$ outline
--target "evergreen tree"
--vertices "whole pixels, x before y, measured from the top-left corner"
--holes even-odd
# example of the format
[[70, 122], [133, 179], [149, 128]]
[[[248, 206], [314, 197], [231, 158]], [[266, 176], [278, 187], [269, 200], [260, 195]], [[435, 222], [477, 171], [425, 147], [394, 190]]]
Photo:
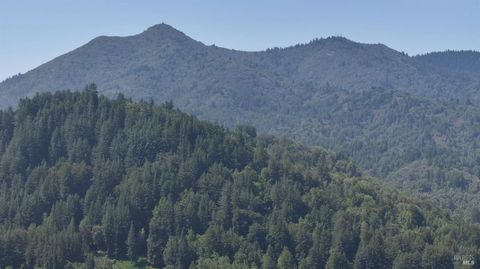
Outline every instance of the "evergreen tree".
[[393, 269], [421, 269], [422, 267], [422, 263], [421, 261], [422, 257], [417, 253], [400, 253], [395, 259], [392, 266]]
[[231, 185], [228, 181], [224, 186], [220, 197], [218, 209], [215, 216], [216, 218], [216, 222], [224, 228], [227, 229], [231, 228], [233, 213], [231, 201], [232, 189]]
[[108, 254], [111, 258], [115, 256], [115, 248], [116, 250], [115, 239], [116, 235], [115, 228], [114, 207], [112, 204], [108, 204], [105, 210], [105, 214], [102, 220], [103, 232], [104, 237]]
[[174, 214], [173, 207], [172, 203], [168, 199], [162, 198], [157, 205], [154, 210], [152, 218], [150, 222], [149, 231], [149, 235], [147, 241], [148, 255], [148, 259], [149, 263], [155, 266], [163, 266], [163, 251], [171, 233], [173, 232], [174, 220]]
[[139, 251], [139, 244], [137, 236], [133, 222], [131, 222], [127, 238], [127, 243], [126, 241], [127, 247], [127, 254], [128, 258], [132, 261], [136, 261], [138, 257]]
[[276, 267], [276, 263], [273, 255], [273, 251], [271, 247], [269, 246], [266, 253], [263, 255], [262, 260], [262, 269], [275, 269]]
[[190, 264], [194, 258], [193, 253], [184, 236], [182, 235], [178, 237], [176, 236], [171, 236], [168, 241], [163, 252], [163, 260], [167, 266], [172, 266], [175, 268], [179, 268], [184, 269], [189, 268]]
[[279, 257], [277, 263], [277, 268], [280, 269], [295, 269], [296, 267], [296, 265], [293, 257], [289, 250], [285, 247]]
[[345, 255], [342, 251], [334, 250], [327, 260], [326, 269], [349, 269], [351, 268], [350, 264]]
[[329, 248], [329, 241], [327, 236], [325, 232], [323, 231], [317, 226], [314, 231], [312, 236], [313, 238], [313, 246], [309, 249], [308, 254], [306, 258], [305, 264], [305, 268], [311, 269], [318, 268], [324, 268], [327, 261]]

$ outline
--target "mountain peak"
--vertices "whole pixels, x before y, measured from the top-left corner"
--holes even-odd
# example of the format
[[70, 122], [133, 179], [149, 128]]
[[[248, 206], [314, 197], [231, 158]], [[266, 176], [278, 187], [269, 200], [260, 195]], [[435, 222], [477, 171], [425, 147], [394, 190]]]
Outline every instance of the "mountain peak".
[[154, 25], [148, 28], [145, 32], [157, 32], [174, 31], [179, 32], [178, 30], [171, 26], [162, 22], [162, 23]]
[[182, 32], [167, 24], [162, 23], [150, 27], [146, 30], [137, 36], [151, 41], [158, 42], [156, 41], [174, 40], [178, 42], [184, 42], [192, 39]]
[[157, 36], [159, 35], [182, 36], [186, 36], [184, 33], [167, 24], [163, 23], [149, 27], [146, 31], [145, 31], [140, 35], [153, 35]]

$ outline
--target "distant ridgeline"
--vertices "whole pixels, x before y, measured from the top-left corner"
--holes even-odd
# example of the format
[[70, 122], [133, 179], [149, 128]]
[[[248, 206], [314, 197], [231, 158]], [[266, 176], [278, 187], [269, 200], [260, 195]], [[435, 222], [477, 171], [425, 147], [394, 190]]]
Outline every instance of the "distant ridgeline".
[[364, 171], [386, 180], [402, 190], [432, 197], [456, 214], [463, 215], [475, 222], [480, 222], [480, 108], [480, 53], [472, 51], [448, 51], [412, 57], [380, 44], [362, 44], [340, 37], [317, 39], [307, 44], [258, 52], [245, 52], [204, 45], [164, 23], [152, 27], [140, 34], [126, 37], [99, 36], [83, 46], [40, 66], [33, 70], [0, 83], [0, 107], [15, 106], [20, 98], [40, 92], [81, 88], [92, 82], [97, 84], [102, 94], [114, 98], [119, 92], [136, 100], [153, 100], [159, 103], [172, 99], [175, 106], [202, 119], [217, 122], [232, 129], [240, 123], [255, 126], [259, 132], [288, 137], [304, 144], [317, 145], [351, 157]]
[[362, 178], [351, 161], [321, 149], [305, 147], [288, 140], [257, 134], [253, 127], [239, 126], [233, 132], [175, 110], [170, 102], [157, 107], [150, 102], [134, 102], [121, 96], [114, 100], [98, 95], [95, 88], [91, 87], [81, 92], [59, 92], [22, 100], [15, 111], [5, 109], [0, 114], [0, 267], [29, 268], [109, 268], [115, 260], [145, 261], [154, 267], [177, 268], [303, 268], [453, 268], [454, 264], [471, 263], [479, 264], [480, 227], [456, 218], [424, 199], [418, 199], [379, 185], [369, 179]]

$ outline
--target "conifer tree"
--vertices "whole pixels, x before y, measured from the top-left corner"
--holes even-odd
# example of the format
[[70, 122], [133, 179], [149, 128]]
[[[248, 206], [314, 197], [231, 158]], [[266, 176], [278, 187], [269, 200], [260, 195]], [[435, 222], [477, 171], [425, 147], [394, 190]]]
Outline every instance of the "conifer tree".
[[278, 259], [277, 264], [277, 268], [280, 269], [295, 269], [296, 267], [296, 265], [293, 257], [288, 248], [284, 247], [284, 248]]
[[139, 244], [137, 236], [133, 222], [131, 222], [129, 230], [126, 245], [127, 243], [127, 254], [128, 258], [132, 261], [136, 261], [138, 257], [139, 249]]
[[150, 222], [149, 231], [149, 235], [147, 241], [148, 256], [148, 260], [151, 265], [158, 266], [163, 266], [163, 252], [166, 244], [170, 236], [173, 231], [174, 225], [174, 214], [172, 202], [165, 198], [162, 198], [154, 209], [153, 216]]
[[273, 255], [273, 251], [271, 247], [269, 246], [265, 254], [263, 255], [262, 260], [262, 269], [275, 269], [276, 267], [276, 263]]

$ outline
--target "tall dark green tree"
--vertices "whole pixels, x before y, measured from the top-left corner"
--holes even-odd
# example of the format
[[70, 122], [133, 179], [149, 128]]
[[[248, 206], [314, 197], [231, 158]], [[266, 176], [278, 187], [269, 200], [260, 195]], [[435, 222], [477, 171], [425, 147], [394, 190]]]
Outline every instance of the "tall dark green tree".
[[163, 256], [163, 252], [168, 241], [169, 237], [172, 233], [174, 229], [174, 215], [173, 206], [172, 202], [165, 198], [162, 198], [154, 209], [152, 218], [150, 222], [149, 229], [149, 235], [147, 240], [148, 244], [147, 246], [148, 250], [148, 259], [149, 263], [155, 266], [164, 266]]
[[137, 236], [133, 222], [131, 222], [127, 238], [127, 243], [126, 241], [127, 247], [127, 254], [128, 258], [132, 261], [136, 261], [140, 252], [139, 249], [139, 240]]
[[296, 268], [296, 264], [294, 259], [290, 251], [285, 247], [279, 257], [277, 263], [277, 268], [282, 269], [294, 269]]

